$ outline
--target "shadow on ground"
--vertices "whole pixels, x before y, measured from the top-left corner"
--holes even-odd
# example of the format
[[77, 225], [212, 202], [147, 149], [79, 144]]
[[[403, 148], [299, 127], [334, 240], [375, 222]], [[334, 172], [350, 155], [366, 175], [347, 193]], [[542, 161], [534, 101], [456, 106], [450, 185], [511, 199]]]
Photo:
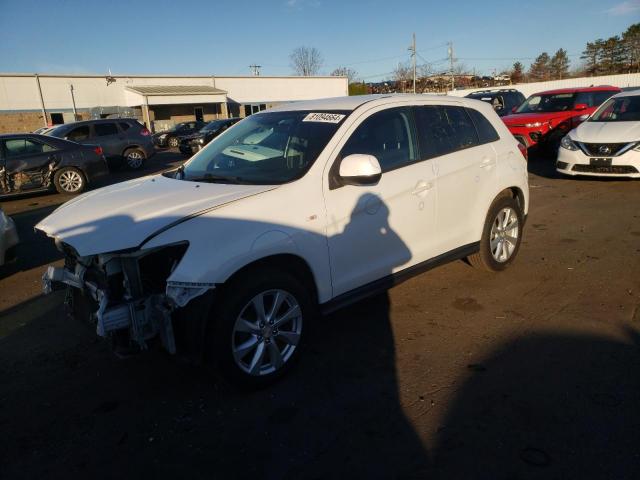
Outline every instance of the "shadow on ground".
[[64, 318], [61, 307], [62, 295], [51, 297], [43, 297], [0, 316], [0, 326], [20, 314], [21, 324], [0, 340], [0, 378], [0, 428], [6, 440], [0, 456], [2, 478], [112, 478], [120, 474], [130, 478], [402, 478], [505, 479], [528, 478], [639, 479], [638, 428], [640, 424], [640, 344], [637, 332], [628, 331], [626, 342], [594, 336], [557, 335], [532, 335], [509, 342], [472, 368], [470, 378], [460, 387], [438, 432], [436, 444], [424, 446], [399, 403], [395, 343], [389, 323], [389, 300], [386, 293], [320, 320], [314, 325], [303, 361], [287, 378], [269, 389], [253, 393], [239, 393], [202, 369], [186, 365], [155, 351], [123, 361], [114, 359], [105, 343], [96, 339], [92, 328]]

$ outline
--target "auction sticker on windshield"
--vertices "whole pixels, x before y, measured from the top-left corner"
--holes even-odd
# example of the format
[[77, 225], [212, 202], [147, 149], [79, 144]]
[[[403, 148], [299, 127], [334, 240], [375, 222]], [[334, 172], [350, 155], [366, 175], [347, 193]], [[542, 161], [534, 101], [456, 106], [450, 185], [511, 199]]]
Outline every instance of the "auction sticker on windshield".
[[310, 113], [302, 120], [305, 122], [314, 122], [335, 123], [339, 123], [346, 115], [342, 114], [326, 113]]

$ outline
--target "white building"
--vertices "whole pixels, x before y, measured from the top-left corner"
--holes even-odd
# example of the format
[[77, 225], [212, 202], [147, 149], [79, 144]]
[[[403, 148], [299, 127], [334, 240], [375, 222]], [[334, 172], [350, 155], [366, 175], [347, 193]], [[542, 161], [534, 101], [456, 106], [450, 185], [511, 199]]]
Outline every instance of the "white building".
[[261, 76], [243, 77], [195, 76], [94, 75], [0, 74], [0, 132], [30, 131], [42, 126], [70, 122], [76, 119], [103, 118], [112, 115], [135, 117], [157, 131], [177, 122], [191, 120], [208, 120], [238, 116], [242, 117], [280, 103], [295, 101], [348, 95], [348, 79], [344, 77], [265, 77]]

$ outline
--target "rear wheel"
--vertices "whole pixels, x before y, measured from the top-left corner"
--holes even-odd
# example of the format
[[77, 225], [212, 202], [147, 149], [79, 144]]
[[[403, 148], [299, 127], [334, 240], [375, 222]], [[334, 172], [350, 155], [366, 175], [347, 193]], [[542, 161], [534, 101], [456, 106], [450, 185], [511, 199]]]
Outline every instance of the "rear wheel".
[[212, 320], [215, 324], [210, 330], [209, 342], [211, 358], [217, 365], [221, 374], [238, 387], [251, 389], [262, 388], [282, 377], [295, 363], [300, 353], [304, 322], [310, 317], [312, 309], [309, 293], [293, 275], [271, 269], [262, 269], [249, 272], [225, 287], [223, 294], [219, 296], [220, 302], [214, 310]]
[[469, 263], [475, 267], [494, 272], [504, 270], [513, 262], [519, 250], [522, 238], [523, 220], [523, 214], [519, 204], [514, 198], [506, 195], [497, 198], [492, 204], [486, 217], [479, 249], [477, 253], [468, 257]]
[[178, 147], [180, 142], [179, 143], [179, 139], [176, 137], [170, 137], [168, 141], [168, 143], [169, 147], [174, 148]]
[[59, 193], [66, 194], [78, 194], [84, 191], [86, 187], [86, 180], [84, 174], [79, 169], [72, 167], [64, 167], [55, 172], [54, 178], [54, 186]]
[[132, 170], [137, 170], [143, 167], [146, 159], [146, 156], [143, 150], [138, 148], [130, 148], [125, 151], [123, 155], [125, 160], [125, 163], [128, 168]]

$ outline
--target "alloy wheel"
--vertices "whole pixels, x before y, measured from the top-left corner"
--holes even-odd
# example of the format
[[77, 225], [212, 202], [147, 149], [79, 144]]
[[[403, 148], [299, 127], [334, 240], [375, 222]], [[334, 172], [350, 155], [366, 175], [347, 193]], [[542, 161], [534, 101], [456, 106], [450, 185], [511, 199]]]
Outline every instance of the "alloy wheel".
[[79, 173], [73, 170], [67, 170], [62, 173], [59, 178], [59, 182], [60, 186], [65, 192], [72, 193], [79, 191], [83, 185], [83, 180]]
[[507, 207], [500, 210], [495, 218], [491, 228], [490, 245], [492, 256], [498, 262], [502, 263], [507, 261], [513, 254], [518, 244], [519, 232], [518, 216], [512, 207]]
[[144, 157], [140, 151], [134, 150], [135, 151], [128, 152], [126, 158], [127, 164], [130, 168], [135, 169], [139, 168], [143, 163]]
[[283, 290], [275, 289], [259, 293], [244, 306], [235, 322], [232, 334], [232, 350], [234, 359], [238, 367], [246, 373], [256, 376], [268, 375], [282, 368], [286, 362], [290, 360], [300, 341], [302, 330], [302, 313], [299, 303], [294, 296]]

